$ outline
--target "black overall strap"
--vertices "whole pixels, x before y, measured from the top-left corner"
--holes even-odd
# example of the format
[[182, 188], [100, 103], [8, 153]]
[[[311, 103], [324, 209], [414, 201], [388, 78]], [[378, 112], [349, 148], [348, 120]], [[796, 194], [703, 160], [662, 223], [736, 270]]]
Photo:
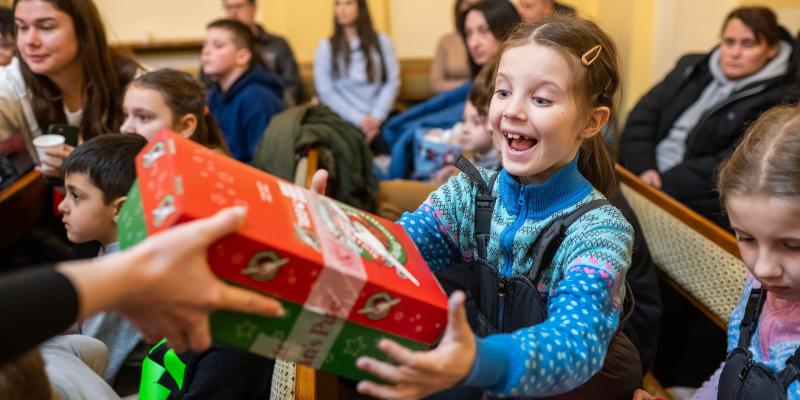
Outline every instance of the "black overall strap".
[[740, 334], [738, 346], [743, 349], [748, 349], [753, 334], [757, 328], [758, 324], [758, 320], [762, 310], [766, 297], [766, 290], [762, 288], [753, 288], [750, 292], [745, 308], [744, 314], [740, 324]]
[[585, 214], [590, 211], [603, 206], [612, 204], [604, 199], [598, 199], [587, 203], [579, 207], [571, 213], [550, 223], [537, 238], [532, 247], [534, 264], [529, 272], [528, 277], [534, 284], [538, 283], [542, 270], [543, 263], [552, 261], [553, 256], [560, 245], [568, 228], [576, 221]]
[[491, 177], [487, 186], [477, 168], [468, 160], [461, 155], [456, 161], [454, 165], [472, 180], [479, 187], [475, 199], [475, 236], [478, 255], [480, 259], [485, 260], [487, 256], [487, 250], [491, 228], [491, 220], [495, 202], [496, 199], [492, 196], [492, 189], [499, 173], [495, 172]]
[[794, 353], [786, 362], [786, 367], [781, 371], [777, 375], [781, 382], [783, 386], [785, 392], [787, 392], [789, 385], [800, 377], [800, 347]]

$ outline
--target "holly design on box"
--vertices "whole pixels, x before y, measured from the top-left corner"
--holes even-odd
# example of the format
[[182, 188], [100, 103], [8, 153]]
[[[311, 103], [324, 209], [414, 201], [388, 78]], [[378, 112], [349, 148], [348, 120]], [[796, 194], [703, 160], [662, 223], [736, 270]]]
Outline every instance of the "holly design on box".
[[407, 279], [417, 286], [421, 286], [419, 282], [404, 265], [407, 260], [405, 250], [395, 236], [384, 226], [373, 217], [359, 210], [323, 197], [317, 197], [315, 204], [319, 216], [328, 229], [348, 246], [360, 254], [363, 258], [373, 261], [380, 261], [384, 266], [394, 269], [398, 276], [403, 279]]

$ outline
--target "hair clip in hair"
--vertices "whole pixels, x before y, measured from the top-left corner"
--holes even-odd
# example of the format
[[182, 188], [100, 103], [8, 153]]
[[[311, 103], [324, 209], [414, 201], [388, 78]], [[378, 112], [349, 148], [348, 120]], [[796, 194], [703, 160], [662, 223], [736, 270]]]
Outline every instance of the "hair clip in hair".
[[602, 51], [602, 45], [598, 44], [587, 51], [582, 55], [581, 60], [584, 65], [588, 67], [589, 66], [598, 59]]

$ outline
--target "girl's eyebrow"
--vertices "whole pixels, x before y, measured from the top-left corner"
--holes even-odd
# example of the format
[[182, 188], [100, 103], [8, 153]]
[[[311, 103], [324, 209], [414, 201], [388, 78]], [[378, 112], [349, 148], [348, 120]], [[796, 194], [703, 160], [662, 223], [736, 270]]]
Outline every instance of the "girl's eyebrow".
[[[550, 79], [544, 78], [537, 80], [537, 83], [539, 86], [546, 85], [552, 86], [557, 89], [559, 90], [563, 90], [556, 81]], [[502, 78], [508, 80], [509, 76], [505, 73], [501, 71], [498, 71], [496, 77], [497, 79]]]

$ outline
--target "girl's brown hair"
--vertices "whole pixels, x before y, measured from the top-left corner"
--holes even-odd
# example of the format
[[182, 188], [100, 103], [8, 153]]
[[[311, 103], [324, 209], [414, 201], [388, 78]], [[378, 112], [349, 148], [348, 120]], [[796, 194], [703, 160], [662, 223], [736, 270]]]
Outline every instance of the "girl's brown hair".
[[163, 96], [166, 104], [177, 118], [189, 114], [194, 115], [198, 121], [196, 130], [190, 139], [209, 148], [219, 149], [228, 154], [230, 154], [219, 127], [213, 116], [207, 109], [205, 103], [205, 88], [202, 83], [186, 72], [166, 68], [147, 73], [136, 79], [130, 84], [133, 86], [155, 90]]
[[[586, 110], [604, 106], [609, 108], [613, 119], [621, 79], [616, 48], [614, 43], [606, 33], [592, 21], [568, 16], [556, 15], [532, 24], [523, 24], [513, 32], [500, 51], [500, 56], [508, 49], [535, 43], [561, 52], [572, 66], [573, 75], [571, 91], [577, 101], [579, 108]], [[579, 170], [592, 184], [608, 198], [612, 197], [616, 188], [616, 181], [612, 160], [605, 145], [602, 134], [598, 133], [590, 139], [584, 141], [580, 149]], [[594, 57], [593, 61], [585, 66], [581, 58], [598, 45], [602, 47], [599, 53], [591, 52], [589, 59]]]
[[796, 106], [785, 105], [776, 107], [762, 114], [748, 129], [742, 141], [737, 147], [730, 158], [721, 167], [718, 176], [718, 188], [723, 207], [728, 196], [751, 195], [756, 194], [784, 198], [800, 198], [800, 109]]
[[[110, 48], [107, 42], [104, 25], [92, 0], [43, 0], [71, 17], [79, 48], [77, 56], [83, 60], [83, 105], [80, 129], [83, 139], [87, 140], [99, 134], [118, 131], [123, 121], [122, 112], [122, 96], [124, 87], [132, 80], [139, 66], [130, 58]], [[44, 132], [51, 123], [66, 122], [61, 94], [56, 85], [46, 76], [33, 73], [24, 61], [20, 65], [25, 85], [32, 93], [32, 106], [35, 118]], [[30, 0], [13, 0], [14, 11], [20, 2]]]

